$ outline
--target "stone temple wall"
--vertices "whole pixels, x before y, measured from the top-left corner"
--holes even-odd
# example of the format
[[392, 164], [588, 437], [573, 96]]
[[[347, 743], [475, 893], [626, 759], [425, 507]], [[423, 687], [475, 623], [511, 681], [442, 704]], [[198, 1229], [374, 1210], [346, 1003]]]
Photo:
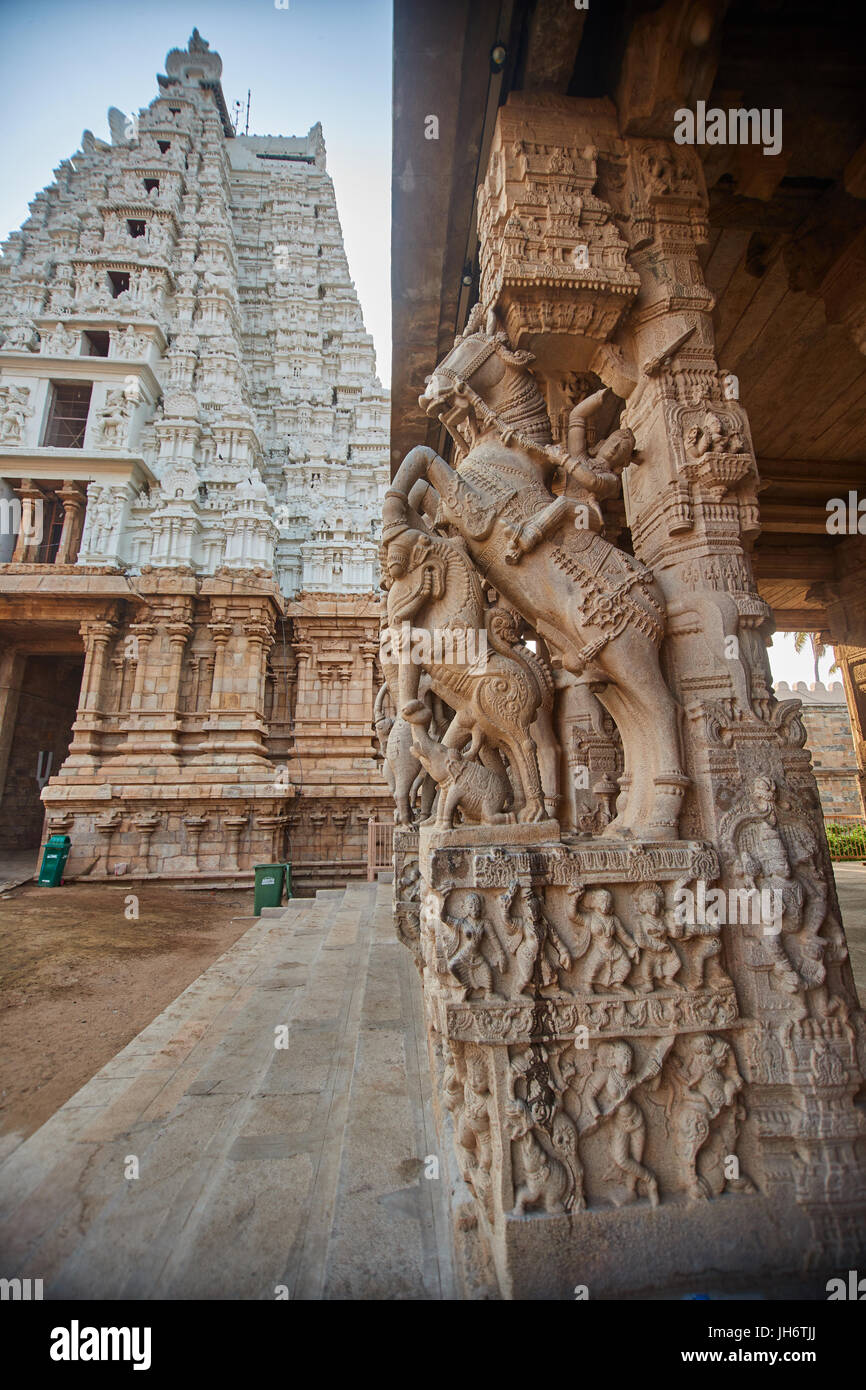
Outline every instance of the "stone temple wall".
[[802, 716], [807, 735], [807, 744], [812, 754], [814, 771], [824, 816], [829, 822], [835, 816], [861, 816], [863, 812], [860, 797], [858, 770], [852, 727], [843, 685], [840, 681], [830, 684], [798, 682], [792, 687], [781, 681], [776, 686], [777, 699], [798, 698], [802, 703]]
[[169, 52], [156, 99], [132, 119], [111, 108], [111, 144], [85, 130], [79, 151], [58, 166], [53, 183], [34, 197], [27, 223], [5, 243], [0, 279], [0, 654], [8, 676], [2, 696], [10, 744], [26, 737], [26, 710], [17, 685], [29, 654], [85, 662], [69, 757], [43, 789], [48, 828], [72, 835], [71, 874], [237, 875], [258, 860], [292, 853], [313, 882], [341, 881], [362, 869], [366, 824], [386, 795], [371, 730], [377, 677], [379, 516], [388, 476], [388, 406], [349, 271], [320, 126], [299, 137], [235, 135], [220, 87], [221, 59], [195, 31], [187, 49]]

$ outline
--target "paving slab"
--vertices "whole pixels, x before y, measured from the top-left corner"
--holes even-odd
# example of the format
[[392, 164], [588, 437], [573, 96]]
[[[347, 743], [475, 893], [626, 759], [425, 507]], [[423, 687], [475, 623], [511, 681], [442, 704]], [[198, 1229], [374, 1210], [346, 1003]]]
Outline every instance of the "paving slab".
[[43, 1279], [48, 1299], [274, 1299], [286, 1288], [291, 1298], [444, 1298], [453, 1286], [446, 1193], [423, 1177], [424, 1157], [435, 1150], [418, 983], [409, 953], [390, 936], [390, 888], [362, 883], [287, 904], [282, 914], [254, 919], [243, 936], [45, 1124], [0, 1164], [0, 1275]]

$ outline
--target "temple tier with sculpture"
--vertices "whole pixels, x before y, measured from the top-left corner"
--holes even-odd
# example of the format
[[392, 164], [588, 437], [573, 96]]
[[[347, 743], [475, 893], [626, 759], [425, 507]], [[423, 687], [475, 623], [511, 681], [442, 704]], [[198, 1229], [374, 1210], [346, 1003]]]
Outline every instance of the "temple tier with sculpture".
[[380, 507], [388, 475], [387, 404], [349, 270], [320, 125], [301, 136], [244, 136], [229, 118], [220, 83], [222, 61], [196, 30], [187, 47], [169, 52], [156, 98], [134, 118], [109, 111], [110, 143], [85, 130], [80, 148], [31, 203], [31, 217], [8, 239], [0, 267], [0, 510], [14, 523], [0, 528], [0, 854], [31, 849], [34, 863], [44, 833], [70, 834], [69, 877], [99, 880], [119, 876], [219, 883], [250, 882], [255, 862], [291, 859], [302, 890], [364, 875], [368, 822], [386, 803], [373, 727], [378, 639], [377, 558]]
[[[755, 587], [750, 556], [760, 526], [756, 461], [737, 381], [719, 367], [698, 249], [706, 233], [706, 197], [701, 163], [692, 149], [620, 135], [609, 103], [514, 94], [500, 111], [479, 201], [481, 303], [425, 384], [420, 404], [451, 436], [450, 462], [428, 446], [413, 448], [397, 470], [383, 508], [382, 569], [390, 631], [484, 633], [483, 658], [437, 660], [435, 643], [417, 643], [383, 664], [390, 702], [389, 777], [397, 793], [394, 896], [398, 937], [414, 954], [422, 984], [442, 1149], [451, 1155], [455, 1228], [469, 1268], [492, 1268], [503, 1297], [569, 1297], [577, 1284], [595, 1296], [689, 1286], [710, 1265], [721, 1288], [849, 1265], [863, 1254], [866, 1126], [860, 1105], [866, 1046], [798, 699], [775, 698], [766, 653], [773, 617]], [[622, 492], [633, 554], [618, 511]]]

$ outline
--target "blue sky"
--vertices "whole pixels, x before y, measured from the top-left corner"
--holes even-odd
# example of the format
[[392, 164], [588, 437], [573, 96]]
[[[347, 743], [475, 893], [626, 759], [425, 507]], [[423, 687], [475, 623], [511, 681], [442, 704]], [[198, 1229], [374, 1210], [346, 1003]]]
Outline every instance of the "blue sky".
[[170, 48], [185, 46], [194, 25], [223, 59], [223, 88], [229, 109], [251, 89], [250, 134], [304, 134], [317, 120], [322, 122], [350, 268], [360, 297], [366, 325], [376, 343], [378, 372], [386, 386], [390, 378], [390, 208], [391, 0], [289, 0], [289, 9], [277, 9], [273, 0], [148, 0], [141, 4], [118, 4], [116, 0], [0, 0], [0, 65], [5, 115], [0, 173], [0, 241], [26, 219], [30, 198], [52, 180], [54, 167], [78, 148], [84, 128], [108, 140], [107, 110], [112, 104], [130, 115], [157, 95], [156, 77]]

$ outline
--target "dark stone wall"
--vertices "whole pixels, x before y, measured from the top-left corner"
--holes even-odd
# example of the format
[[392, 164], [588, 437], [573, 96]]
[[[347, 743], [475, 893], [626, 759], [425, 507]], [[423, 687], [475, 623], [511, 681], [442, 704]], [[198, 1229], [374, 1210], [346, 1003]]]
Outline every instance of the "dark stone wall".
[[38, 849], [42, 832], [44, 815], [37, 772], [44, 778], [56, 774], [67, 754], [71, 739], [71, 727], [75, 718], [84, 662], [62, 656], [42, 655], [28, 657], [24, 670], [6, 779], [0, 800], [0, 851]]

